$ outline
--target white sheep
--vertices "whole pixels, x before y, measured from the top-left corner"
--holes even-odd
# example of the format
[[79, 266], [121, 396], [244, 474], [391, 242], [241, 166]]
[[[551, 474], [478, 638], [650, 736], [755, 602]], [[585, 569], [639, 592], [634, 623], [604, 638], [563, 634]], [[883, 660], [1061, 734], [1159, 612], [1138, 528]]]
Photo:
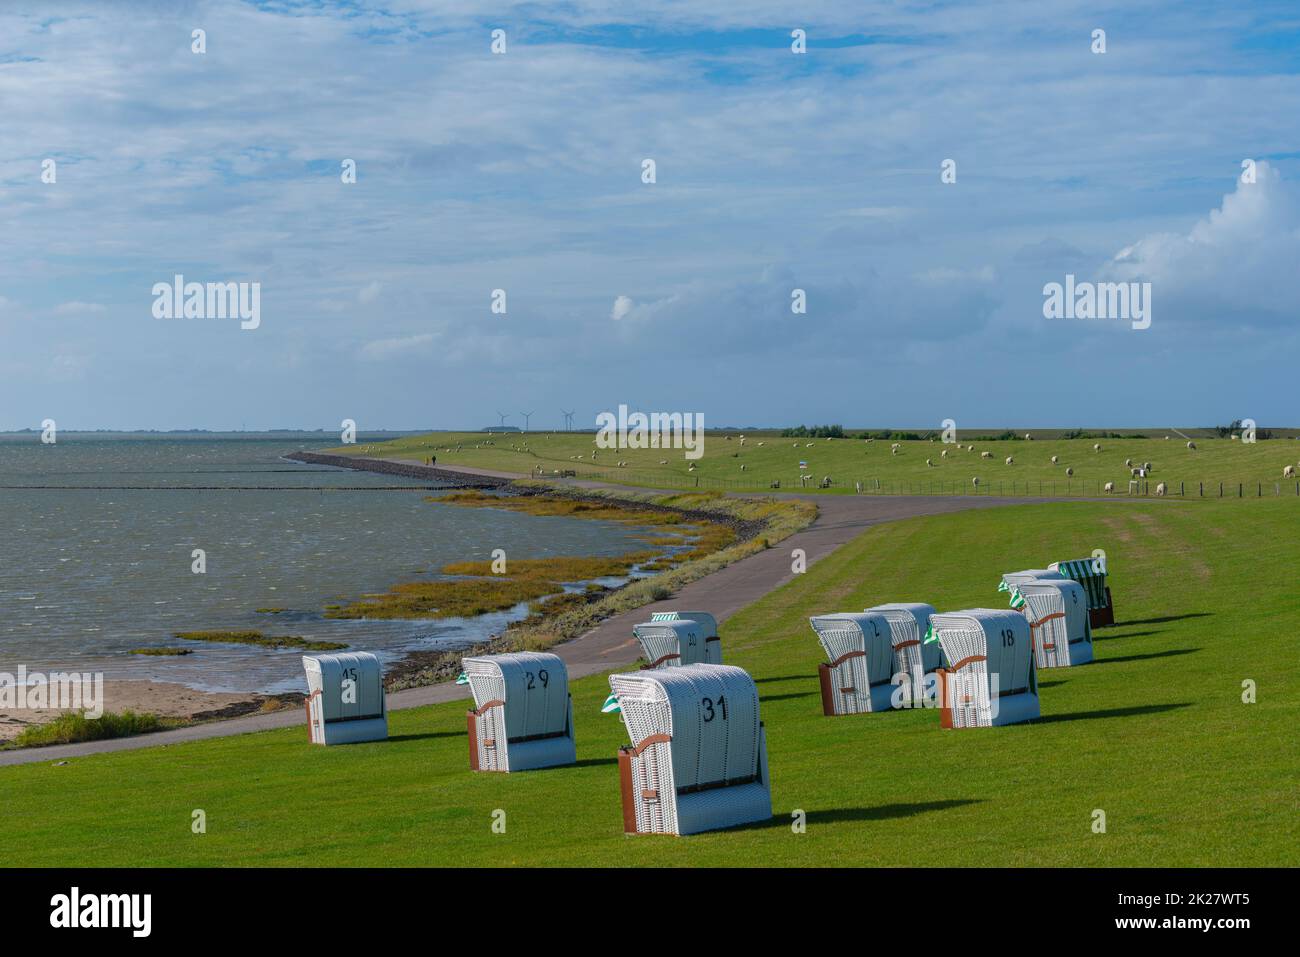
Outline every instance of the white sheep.
[[1133, 463], [1131, 458], [1126, 458], [1124, 463], [1126, 467], [1132, 467]]
[[1189, 441], [1186, 443], [1186, 447], [1191, 450], [1195, 450], [1197, 447], [1193, 441]]
[[1099, 444], [1094, 444], [1093, 448], [1094, 452], [1100, 452], [1101, 450], [1101, 445]]
[[744, 463], [740, 467], [740, 471], [745, 471], [747, 467]]
[[1112, 493], [1114, 490], [1114, 482], [1106, 482], [1104, 486], [1104, 492], [1108, 493]]
[[1284, 468], [1283, 477], [1286, 478], [1291, 478], [1295, 476], [1295, 467], [1289, 465]]
[[891, 450], [891, 455], [897, 456], [900, 452], [899, 448], [893, 447]]
[[927, 458], [925, 461], [926, 466], [929, 467], [933, 467], [933, 463], [931, 459]]
[[987, 451], [983, 451], [985, 452], [981, 452], [981, 459], [992, 459], [992, 453]]
[[1066, 472], [1067, 477], [1072, 477], [1074, 473], [1073, 467], [1067, 467]]
[[1055, 465], [1059, 463], [1059, 458], [1056, 454], [1051, 457], [1051, 463]]
[[1024, 434], [1024, 439], [1028, 441], [1032, 440], [1033, 436], [1029, 433]]
[[1010, 465], [1014, 464], [1014, 459], [1011, 455], [1005, 458], [1005, 464]]
[[660, 460], [659, 463], [661, 465], [666, 465], [668, 464], [668, 460]]
[[974, 487], [978, 488], [979, 484], [979, 478], [977, 477], [973, 477], [972, 482]]
[[763, 447], [765, 443], [763, 442], [758, 442], [757, 445], [759, 447]]
[[1165, 482], [1160, 482], [1156, 488], [1156, 496], [1164, 496], [1167, 490]]
[[1144, 462], [1142, 468], [1149, 472], [1152, 468], [1152, 463], [1148, 462]]
[[942, 458], [946, 458], [949, 454], [947, 449], [945, 449], [941, 451], [941, 456]]

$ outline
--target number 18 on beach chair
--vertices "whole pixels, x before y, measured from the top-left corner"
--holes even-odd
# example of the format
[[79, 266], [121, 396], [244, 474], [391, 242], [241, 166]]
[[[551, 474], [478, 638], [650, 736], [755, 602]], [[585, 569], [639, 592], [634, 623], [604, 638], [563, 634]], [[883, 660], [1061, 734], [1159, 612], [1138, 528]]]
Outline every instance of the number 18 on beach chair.
[[715, 619], [711, 614], [702, 612], [662, 612], [653, 614], [650, 622], [636, 625], [633, 630], [647, 662], [645, 670], [699, 663], [722, 664], [721, 644]]
[[522, 652], [462, 659], [462, 665], [477, 707], [467, 713], [470, 759], [472, 770], [511, 772], [575, 763], [576, 759], [571, 697], [568, 691], [567, 670], [562, 659], [550, 653]]
[[758, 693], [753, 679], [742, 669], [720, 665], [696, 664], [610, 676], [610, 681], [632, 744], [619, 749], [618, 758], [625, 832], [685, 835], [770, 819], [772, 813], [764, 727], [760, 721]]
[[1000, 726], [1034, 719], [1040, 715], [1037, 679], [1028, 618], [1015, 610], [974, 609], [934, 615], [930, 621], [949, 665], [940, 671], [940, 711], [942, 728], [960, 728]]
[[303, 661], [309, 691], [305, 704], [310, 741], [315, 744], [331, 745], [387, 739], [388, 732], [381, 663], [373, 653], [353, 653], [304, 656]]

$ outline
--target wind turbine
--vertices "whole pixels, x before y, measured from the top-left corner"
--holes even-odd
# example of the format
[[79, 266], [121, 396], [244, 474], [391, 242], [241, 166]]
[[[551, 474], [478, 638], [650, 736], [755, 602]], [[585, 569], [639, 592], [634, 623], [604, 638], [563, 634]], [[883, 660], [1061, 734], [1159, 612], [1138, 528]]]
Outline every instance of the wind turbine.
[[527, 433], [529, 429], [529, 424], [531, 415], [535, 413], [531, 411], [529, 412], [519, 412], [520, 415], [525, 418], [525, 423], [524, 432]]
[[503, 430], [505, 427], [505, 421], [507, 417], [507, 413], [503, 413], [498, 410], [496, 414], [500, 417], [500, 426]]
[[572, 431], [572, 423], [575, 412], [573, 411], [567, 411], [560, 409], [565, 419], [565, 423], [566, 431]]

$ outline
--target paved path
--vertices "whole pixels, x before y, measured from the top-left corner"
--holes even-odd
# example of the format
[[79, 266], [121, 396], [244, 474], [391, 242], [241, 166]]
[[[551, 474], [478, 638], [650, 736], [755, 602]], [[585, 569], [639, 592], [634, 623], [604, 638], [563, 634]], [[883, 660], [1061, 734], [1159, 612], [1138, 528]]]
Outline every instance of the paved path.
[[[683, 587], [672, 599], [640, 607], [605, 620], [586, 634], [551, 649], [565, 660], [571, 680], [633, 663], [640, 657], [631, 626], [647, 620], [652, 612], [675, 607], [711, 611], [720, 622], [791, 579], [791, 550], [802, 547], [810, 565], [824, 558], [871, 526], [900, 519], [979, 508], [1032, 503], [1038, 499], [977, 496], [948, 497], [926, 496], [862, 496], [785, 493], [782, 497], [807, 498], [819, 505], [819, 516], [812, 525], [782, 541], [778, 546], [750, 556]], [[87, 755], [160, 746], [306, 724], [304, 711], [292, 710], [219, 721], [134, 737], [13, 751], [0, 751], [0, 766], [39, 762], [53, 762]], [[387, 696], [390, 711], [471, 697], [468, 687], [447, 683], [396, 692]], [[475, 474], [507, 475], [474, 469]], [[589, 487], [598, 483], [580, 483]]]

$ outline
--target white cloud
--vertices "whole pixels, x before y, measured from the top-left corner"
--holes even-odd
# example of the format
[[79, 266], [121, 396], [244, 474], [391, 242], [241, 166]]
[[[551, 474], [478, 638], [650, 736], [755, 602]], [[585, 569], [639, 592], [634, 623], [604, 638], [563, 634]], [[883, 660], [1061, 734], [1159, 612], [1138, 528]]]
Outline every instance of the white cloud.
[[414, 354], [423, 354], [436, 338], [433, 334], [426, 333], [411, 336], [391, 338], [372, 341], [362, 346], [360, 354], [363, 359], [374, 361], [384, 361], [397, 358], [401, 358]]
[[609, 317], [614, 320], [620, 320], [627, 316], [635, 306], [633, 300], [626, 296], [621, 295], [616, 298]]
[[70, 301], [58, 305], [53, 309], [54, 314], [63, 316], [70, 315], [77, 315], [98, 314], [106, 311], [106, 307], [101, 304], [77, 301]]
[[383, 285], [377, 280], [371, 282], [360, 289], [358, 293], [358, 301], [362, 304], [368, 304], [372, 303], [377, 299]]

